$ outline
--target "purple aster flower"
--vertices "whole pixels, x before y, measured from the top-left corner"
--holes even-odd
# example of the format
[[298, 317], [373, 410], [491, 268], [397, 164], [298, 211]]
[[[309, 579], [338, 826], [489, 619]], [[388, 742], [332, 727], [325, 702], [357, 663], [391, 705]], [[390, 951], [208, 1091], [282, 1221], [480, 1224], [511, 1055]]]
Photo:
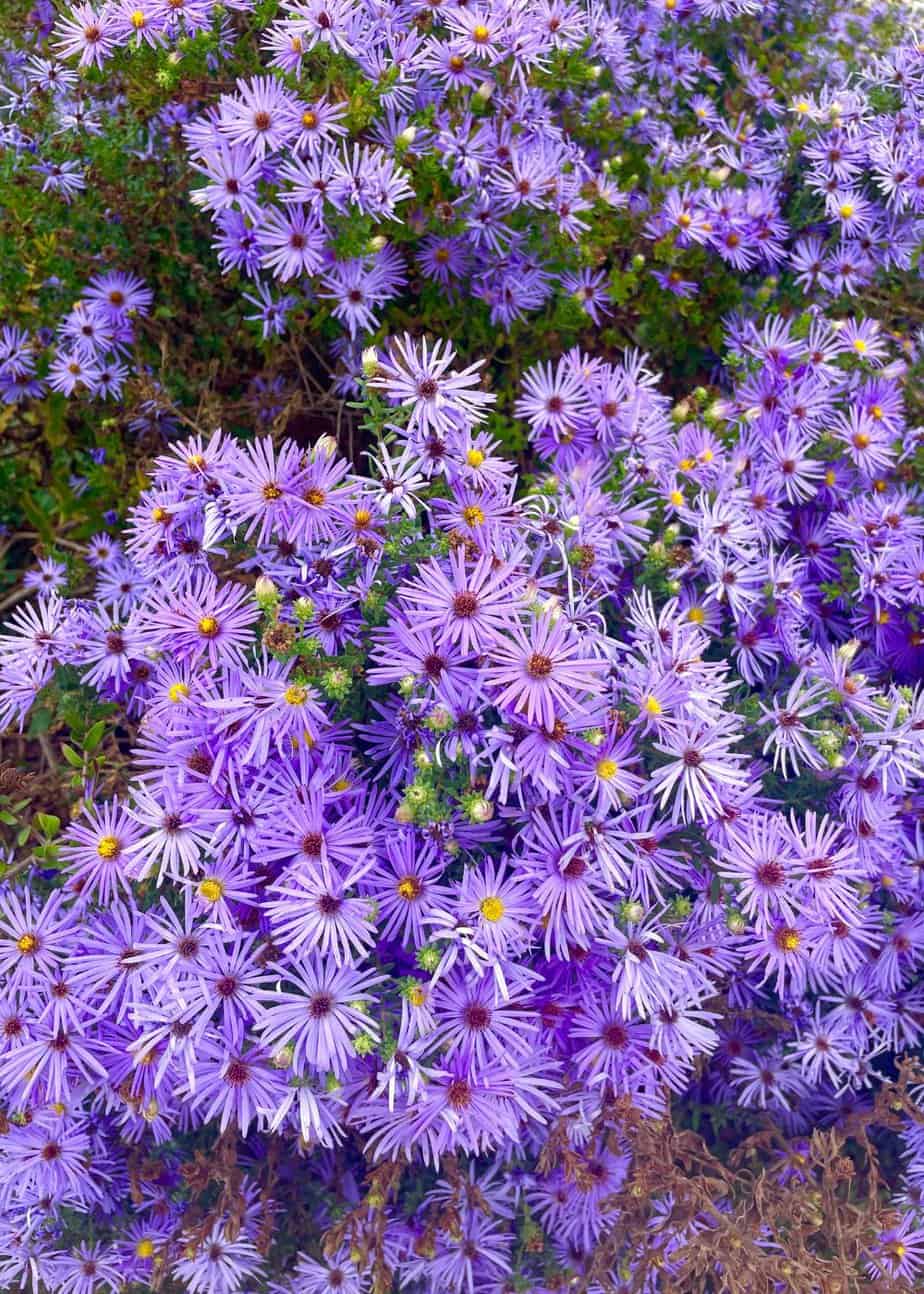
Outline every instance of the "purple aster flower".
[[191, 1236], [184, 1250], [185, 1256], [173, 1266], [172, 1273], [191, 1294], [236, 1294], [246, 1279], [257, 1277], [264, 1263], [255, 1245], [245, 1234], [232, 1239], [224, 1222], [219, 1220], [198, 1243]]
[[219, 128], [232, 144], [248, 146], [256, 159], [262, 159], [268, 151], [275, 152], [290, 142], [298, 132], [299, 113], [296, 99], [273, 76], [256, 76], [249, 81], [237, 80], [237, 95], [225, 96], [222, 101]]
[[68, 17], [59, 21], [56, 28], [58, 53], [63, 59], [79, 55], [80, 66], [101, 66], [116, 46], [116, 34], [109, 15], [108, 6], [104, 5], [101, 11], [88, 4], [79, 4], [71, 12]]
[[413, 622], [419, 628], [438, 632], [464, 652], [486, 652], [509, 623], [510, 608], [523, 594], [523, 586], [512, 575], [512, 563], [497, 565], [491, 555], [484, 556], [468, 571], [463, 549], [450, 554], [448, 574], [436, 561], [421, 565], [418, 577], [398, 588], [399, 597], [413, 608]]
[[271, 887], [272, 898], [263, 906], [275, 939], [288, 955], [306, 946], [308, 950], [316, 949], [322, 956], [331, 958], [336, 966], [342, 966], [363, 953], [374, 942], [374, 931], [370, 920], [369, 901], [347, 896], [348, 885], [329, 869], [307, 859], [288, 871], [282, 879]]
[[746, 777], [740, 766], [742, 757], [730, 749], [741, 738], [732, 716], [724, 715], [713, 725], [708, 726], [696, 721], [683, 721], [666, 733], [663, 741], [655, 743], [655, 749], [669, 757], [669, 762], [654, 770], [652, 777], [653, 789], [659, 794], [662, 808], [673, 796], [672, 821], [689, 822], [701, 817], [707, 820], [722, 814], [720, 794], [745, 785]]
[[551, 613], [545, 613], [526, 628], [518, 620], [508, 623], [504, 636], [499, 636], [490, 653], [484, 677], [498, 707], [508, 707], [551, 730], [555, 725], [558, 714], [580, 710], [582, 701], [603, 691], [608, 666], [606, 661], [584, 655], [579, 637], [563, 618], [555, 619]]
[[461, 371], [449, 371], [456, 354], [450, 342], [437, 342], [430, 348], [425, 340], [418, 346], [409, 334], [391, 342], [385, 356], [378, 361], [376, 373], [369, 385], [384, 391], [393, 402], [410, 409], [409, 432], [419, 431], [426, 436], [432, 431], [445, 433], [458, 425], [467, 425], [482, 418], [484, 407], [494, 402], [494, 394], [478, 389], [480, 364], [474, 364]]
[[259, 609], [245, 587], [229, 584], [220, 585], [211, 573], [203, 571], [188, 578], [176, 588], [166, 590], [150, 603], [157, 640], [180, 660], [195, 660], [205, 655], [213, 667], [220, 663], [237, 664], [254, 637], [252, 627], [259, 618]]
[[368, 990], [382, 982], [385, 977], [369, 972], [360, 972], [350, 967], [325, 965], [317, 955], [311, 955], [296, 968], [286, 971], [283, 978], [294, 986], [296, 991], [280, 988], [263, 991], [257, 1014], [256, 1027], [262, 1043], [274, 1054], [282, 1051], [295, 1072], [301, 1075], [313, 1069], [322, 1073], [330, 1070], [339, 1077], [346, 1072], [353, 1056], [352, 1041], [361, 1032], [377, 1040], [380, 1032], [370, 1012], [374, 999]]
[[232, 1125], [245, 1137], [252, 1122], [267, 1127], [271, 1115], [283, 1099], [286, 1081], [284, 1075], [273, 1067], [266, 1052], [257, 1046], [241, 1049], [224, 1048], [217, 1042], [203, 1041], [199, 1051], [195, 1088], [188, 1093], [194, 1108], [202, 1111], [203, 1122], [217, 1118], [221, 1132]]
[[258, 227], [263, 267], [271, 269], [277, 278], [286, 281], [299, 275], [316, 273], [324, 263], [323, 251], [325, 244], [324, 229], [310, 209], [293, 204], [284, 211], [274, 208], [265, 213]]

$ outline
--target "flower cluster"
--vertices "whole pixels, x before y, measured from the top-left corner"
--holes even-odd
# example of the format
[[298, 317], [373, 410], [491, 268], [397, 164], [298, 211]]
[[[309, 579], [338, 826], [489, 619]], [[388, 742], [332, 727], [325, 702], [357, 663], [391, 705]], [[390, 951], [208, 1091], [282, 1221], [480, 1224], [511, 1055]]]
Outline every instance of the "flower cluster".
[[[149, 61], [168, 101], [151, 119], [161, 127], [181, 129], [187, 152], [186, 189], [214, 223], [213, 253], [223, 273], [245, 282], [242, 306], [264, 341], [284, 333], [307, 312], [335, 343], [335, 354], [357, 378], [361, 345], [411, 298], [438, 316], [445, 302], [476, 301], [485, 327], [505, 330], [550, 310], [573, 329], [608, 325], [628, 297], [686, 303], [701, 294], [705, 275], [724, 274], [722, 294], [797, 290], [821, 298], [848, 294], [910, 268], [922, 241], [919, 137], [922, 90], [919, 49], [914, 43], [888, 46], [889, 6], [826, 15], [804, 58], [780, 70], [767, 60], [762, 38], [768, 27], [797, 23], [796, 6], [774, 6], [759, 17], [751, 0], [663, 5], [501, 0], [476, 7], [292, 3], [254, 14], [250, 3], [139, 3], [79, 4], [40, 30], [42, 51], [13, 65], [6, 136], [40, 174], [43, 188], [77, 199], [86, 183], [87, 165], [55, 145], [79, 121], [100, 129], [97, 98], [123, 102], [101, 77], [111, 67]], [[203, 63], [224, 73], [224, 93], [194, 92]], [[50, 100], [58, 126], [29, 134], [26, 124]], [[147, 146], [153, 159], [170, 151], [162, 128]], [[50, 138], [49, 155], [34, 163], [37, 133]], [[728, 31], [735, 34], [730, 68], [725, 70]], [[848, 42], [855, 48], [846, 67], [839, 54]], [[189, 62], [197, 76], [175, 84]], [[77, 389], [116, 393], [91, 381]]]
[[[8, 403], [41, 396], [46, 388], [70, 396], [79, 390], [101, 398], [118, 398], [130, 371], [126, 364], [135, 340], [133, 319], [146, 315], [153, 295], [136, 275], [114, 271], [94, 276], [80, 298], [61, 320], [46, 363], [40, 349], [43, 338], [33, 338], [23, 329], [8, 324], [0, 330], [0, 395]], [[35, 375], [40, 356], [48, 376], [43, 379]]]
[[[872, 1106], [898, 1055], [920, 1046], [924, 951], [921, 814], [924, 527], [902, 469], [920, 441], [903, 414], [903, 362], [872, 320], [796, 318], [731, 323], [728, 389], [717, 401], [698, 390], [673, 406], [640, 354], [605, 360], [576, 351], [527, 372], [516, 407], [544, 469], [523, 481], [489, 432], [493, 397], [479, 365], [459, 367], [452, 345], [397, 337], [364, 357], [365, 404], [376, 439], [368, 474], [356, 475], [332, 445], [194, 436], [160, 457], [119, 541], [99, 534], [85, 553], [96, 584], [68, 597], [53, 577], [10, 619], [0, 644], [4, 720], [22, 723], [51, 680], [69, 671], [120, 715], [133, 744], [114, 793], [90, 781], [50, 869], [0, 892], [2, 1280], [9, 1286], [82, 1291], [171, 1280], [197, 1294], [260, 1288], [307, 1294], [342, 1289], [479, 1290], [628, 1287], [638, 1255], [617, 1249], [601, 1273], [594, 1252], [619, 1227], [637, 1170], [624, 1121], [629, 1108], [654, 1121], [685, 1105], [732, 1109], [751, 1131], [768, 1115], [801, 1142]], [[868, 1280], [916, 1280], [924, 1269], [924, 1139], [910, 1115], [896, 1122], [905, 1169], [891, 1222], [865, 1234], [856, 1260]], [[646, 1290], [681, 1275], [690, 1237], [720, 1228], [732, 1202], [693, 1217], [664, 1194], [644, 1242], [658, 1253]], [[772, 1262], [777, 1237], [758, 1225], [749, 1241]], [[809, 1151], [779, 1169], [810, 1182]], [[92, 1241], [73, 1220], [91, 1216]]]

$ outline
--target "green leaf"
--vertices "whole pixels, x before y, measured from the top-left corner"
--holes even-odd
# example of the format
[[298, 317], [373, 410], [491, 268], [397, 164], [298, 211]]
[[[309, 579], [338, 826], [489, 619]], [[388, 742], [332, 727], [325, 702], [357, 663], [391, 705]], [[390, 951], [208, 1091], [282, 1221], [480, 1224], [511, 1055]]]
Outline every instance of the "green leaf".
[[61, 746], [61, 752], [65, 760], [73, 767], [82, 769], [84, 765], [84, 756], [69, 745], [65, 744]]
[[106, 729], [106, 724], [104, 720], [100, 720], [89, 729], [83, 741], [84, 750], [88, 753], [92, 752], [98, 747]]
[[56, 835], [60, 828], [61, 824], [60, 818], [55, 815], [40, 812], [35, 815], [35, 821], [42, 832], [45, 836], [50, 837]]

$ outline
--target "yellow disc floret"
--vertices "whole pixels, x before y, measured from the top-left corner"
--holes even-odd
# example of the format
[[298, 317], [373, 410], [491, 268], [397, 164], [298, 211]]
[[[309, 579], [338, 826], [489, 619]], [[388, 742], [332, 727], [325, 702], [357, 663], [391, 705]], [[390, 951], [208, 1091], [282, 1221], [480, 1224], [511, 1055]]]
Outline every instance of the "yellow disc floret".
[[493, 923], [498, 921], [504, 916], [505, 908], [503, 901], [497, 896], [487, 896], [481, 901], [479, 909], [482, 916], [488, 921]]
[[468, 526], [473, 529], [483, 524], [485, 520], [485, 515], [481, 507], [476, 504], [472, 504], [464, 508], [462, 512], [463, 519]]
[[216, 903], [223, 897], [224, 891], [224, 885], [218, 878], [212, 877], [207, 877], [198, 885], [198, 892], [201, 898], [210, 903]]

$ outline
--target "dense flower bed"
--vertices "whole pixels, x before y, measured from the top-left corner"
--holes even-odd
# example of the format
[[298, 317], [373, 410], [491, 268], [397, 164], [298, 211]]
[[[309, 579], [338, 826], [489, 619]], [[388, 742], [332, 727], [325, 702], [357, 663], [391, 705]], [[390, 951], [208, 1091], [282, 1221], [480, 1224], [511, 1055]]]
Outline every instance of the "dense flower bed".
[[0, 29], [0, 1286], [33, 1294], [156, 1290], [212, 1294], [625, 1294], [913, 1292], [924, 1280], [924, 568], [921, 244], [924, 240], [924, 54], [902, 5], [757, 4], [749, 0], [495, 0], [484, 4], [375, 0], [125, 0], [19, 7]]
[[[85, 783], [84, 809], [54, 851], [62, 882], [49, 892], [7, 884], [0, 917], [5, 1004], [0, 1084], [10, 1115], [0, 1147], [7, 1205], [5, 1278], [76, 1290], [89, 1253], [103, 1280], [172, 1278], [187, 1289], [235, 1290], [271, 1271], [274, 1232], [283, 1253], [303, 1237], [286, 1223], [293, 1193], [317, 1228], [338, 1196], [337, 1175], [361, 1150], [374, 1177], [325, 1259], [303, 1254], [288, 1276], [294, 1290], [365, 1288], [370, 1278], [432, 1288], [504, 1289], [512, 1272], [534, 1290], [552, 1272], [585, 1274], [598, 1289], [632, 1271], [633, 1253], [604, 1247], [634, 1176], [624, 1108], [657, 1121], [674, 1105], [725, 1109], [755, 1129], [767, 1111], [795, 1141], [784, 1171], [800, 1183], [814, 1178], [809, 1137], [869, 1101], [920, 1036], [922, 931], [920, 846], [922, 526], [894, 453], [905, 429], [897, 366], [874, 323], [807, 320], [738, 329], [739, 380], [725, 401], [674, 411], [638, 355], [615, 364], [576, 352], [529, 373], [518, 405], [540, 456], [557, 464], [525, 485], [482, 427], [489, 402], [476, 366], [456, 369], [452, 347], [398, 339], [365, 359], [371, 416], [383, 433], [369, 476], [356, 476], [326, 441], [306, 456], [289, 442], [192, 438], [158, 459], [120, 542], [100, 536], [89, 547], [96, 597], [68, 599], [50, 584], [12, 618], [1, 648], [6, 717], [21, 720], [62, 668], [136, 722], [130, 772], [119, 796]], [[904, 1208], [863, 1235], [856, 1259], [870, 1277], [919, 1274], [924, 1237], [914, 1206], [924, 1173], [919, 1127], [908, 1119], [897, 1128], [905, 1162]], [[679, 1225], [668, 1192], [649, 1219], [647, 1242], [668, 1274], [695, 1234], [740, 1227], [728, 1201]], [[776, 1235], [758, 1227], [740, 1239], [757, 1270], [779, 1275]], [[218, 1174], [225, 1186], [209, 1210], [191, 1210], [188, 1192]], [[186, 1160], [210, 1132], [232, 1163]], [[75, 1217], [89, 1212], [106, 1238], [87, 1248]], [[447, 1180], [446, 1155], [470, 1157]]]

